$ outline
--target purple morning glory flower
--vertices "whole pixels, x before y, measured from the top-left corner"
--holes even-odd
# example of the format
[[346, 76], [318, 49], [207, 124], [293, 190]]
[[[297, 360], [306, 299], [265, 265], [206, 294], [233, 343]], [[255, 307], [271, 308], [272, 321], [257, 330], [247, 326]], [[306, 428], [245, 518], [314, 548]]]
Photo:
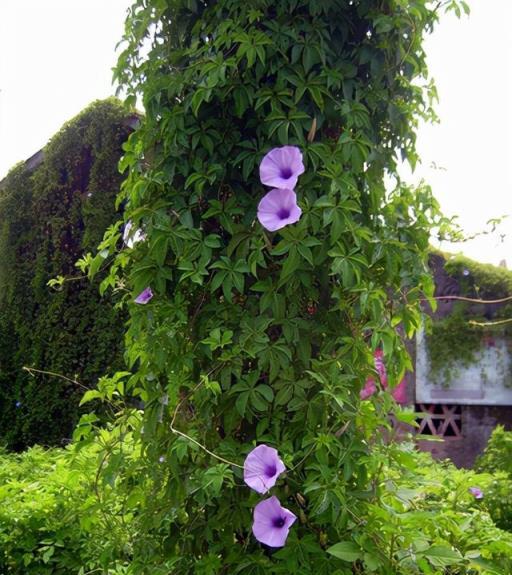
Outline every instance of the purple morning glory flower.
[[19, 400], [15, 402], [15, 407], [17, 408], [21, 407], [22, 403], [21, 405], [21, 400], [20, 402]]
[[292, 512], [282, 507], [277, 497], [273, 496], [259, 503], [254, 507], [253, 517], [254, 519], [252, 529], [254, 536], [259, 542], [271, 547], [281, 547], [285, 545], [289, 532], [290, 528], [297, 518]]
[[279, 458], [277, 450], [263, 444], [258, 446], [249, 453], [244, 462], [244, 480], [247, 485], [257, 492], [262, 494], [266, 493], [274, 486], [279, 475], [285, 471], [286, 469], [281, 459]]
[[268, 186], [284, 189], [292, 189], [296, 186], [298, 178], [305, 170], [302, 159], [302, 154], [299, 148], [295, 146], [282, 146], [284, 147], [274, 148], [267, 153], [262, 160], [260, 166], [260, 179], [262, 183]]
[[135, 244], [146, 239], [146, 235], [144, 233], [140, 228], [136, 229], [133, 229], [133, 223], [129, 220], [124, 227], [123, 236], [123, 241], [128, 248], [133, 248]]
[[146, 305], [152, 298], [153, 296], [153, 293], [150, 287], [146, 287], [135, 299], [135, 303]]
[[467, 490], [476, 498], [474, 499], [482, 499], [484, 495], [481, 489], [477, 487], [471, 487]]
[[259, 203], [258, 207], [257, 216], [260, 223], [269, 231], [275, 231], [280, 229], [299, 220], [302, 213], [301, 209], [297, 204], [297, 198], [295, 192], [290, 189], [273, 189], [265, 195]]

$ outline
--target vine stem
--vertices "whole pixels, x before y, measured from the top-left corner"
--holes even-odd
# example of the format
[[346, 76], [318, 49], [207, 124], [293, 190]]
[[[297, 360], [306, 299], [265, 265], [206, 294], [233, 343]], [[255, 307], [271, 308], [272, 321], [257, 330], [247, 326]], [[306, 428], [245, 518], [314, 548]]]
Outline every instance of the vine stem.
[[200, 448], [209, 455], [222, 462], [236, 467], [240, 469], [244, 469], [244, 467], [234, 462], [228, 460], [218, 455], [211, 451], [199, 442], [193, 438], [182, 432], [178, 430], [171, 425], [170, 428], [172, 432], [186, 439], [194, 444]]
[[500, 325], [512, 322], [512, 318], [506, 318], [508, 319], [494, 321], [490, 322], [478, 322], [474, 320], [470, 320], [467, 322], [471, 325], [479, 326], [483, 327], [490, 326]]
[[[303, 464], [313, 452], [317, 446], [314, 442], [313, 444], [307, 451], [301, 460], [288, 470], [287, 469], [287, 473], [291, 473]], [[338, 432], [336, 432], [337, 437], [338, 437], [345, 432], [350, 422], [346, 422]], [[328, 432], [329, 434], [334, 431], [335, 425], [332, 425]]]
[[494, 304], [503, 303], [508, 301], [512, 301], [512, 296], [507, 297], [493, 300], [486, 300], [482, 299], [470, 298], [462, 296], [451, 296], [447, 295], [445, 296], [438, 296], [431, 298], [422, 298], [421, 301], [429, 301], [429, 299], [440, 300], [454, 300], [463, 301], [482, 304]]
[[[38, 369], [33, 367], [23, 366], [22, 369], [27, 372], [34, 378], [36, 373], [48, 375], [59, 378], [63, 380], [76, 385], [85, 390], [86, 392], [90, 390], [90, 388], [76, 380], [77, 379], [72, 379], [62, 374], [50, 371]], [[114, 414], [115, 407], [116, 407], [113, 401], [103, 398], [102, 401], [106, 403]]]
[[266, 247], [269, 253], [271, 252], [273, 248], [272, 244], [267, 235], [263, 230], [262, 233]]
[[89, 388], [75, 379], [72, 379], [64, 375], [55, 372], [43, 370], [38, 369], [33, 367], [23, 366], [22, 370], [26, 371], [33, 377], [35, 377], [35, 373], [50, 375], [64, 380], [79, 386], [86, 390], [89, 390]]
[[[228, 460], [218, 455], [211, 451], [205, 446], [193, 438], [181, 431], [175, 428], [174, 426], [177, 415], [183, 403], [192, 395], [196, 392], [203, 382], [201, 380], [188, 394], [179, 401], [174, 411], [170, 426], [171, 432], [188, 440], [197, 446], [212, 457], [222, 462], [243, 470], [243, 466]], [[207, 375], [207, 377], [213, 373], [218, 367], [211, 370]]]

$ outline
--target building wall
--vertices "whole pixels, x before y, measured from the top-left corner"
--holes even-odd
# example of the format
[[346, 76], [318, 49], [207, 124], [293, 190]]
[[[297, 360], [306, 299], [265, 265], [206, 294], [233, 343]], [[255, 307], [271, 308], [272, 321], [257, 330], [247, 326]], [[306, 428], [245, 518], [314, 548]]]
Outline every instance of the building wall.
[[458, 467], [468, 468], [472, 467], [478, 455], [483, 451], [492, 432], [496, 425], [501, 424], [507, 429], [512, 430], [512, 406], [461, 406], [461, 424], [462, 438], [446, 438], [436, 442], [419, 440], [418, 445], [421, 450], [428, 451], [437, 459], [450, 459]]
[[[504, 342], [493, 340], [492, 346], [482, 341], [481, 363], [461, 370], [452, 385], [445, 387], [432, 380], [425, 352], [424, 340], [420, 335], [418, 348], [415, 342], [411, 344], [411, 356], [417, 368], [415, 373], [409, 375], [408, 394], [411, 404], [415, 405], [416, 411], [423, 413], [424, 417], [418, 419], [421, 434], [436, 435], [437, 441], [417, 440], [420, 450], [430, 451], [436, 459], [450, 459], [459, 467], [472, 467], [477, 457], [483, 451], [494, 428], [500, 423], [507, 429], [512, 429], [512, 389], [510, 385], [511, 358], [510, 350]], [[459, 281], [445, 272], [445, 259], [437, 254], [432, 256], [430, 264], [433, 271], [436, 287], [435, 296], [439, 298], [436, 312], [425, 309], [435, 320], [452, 314], [457, 300], [451, 298], [462, 295]], [[474, 304], [474, 312], [492, 320], [500, 305], [496, 304]], [[495, 299], [503, 293], [494, 297], [489, 292], [483, 299]]]

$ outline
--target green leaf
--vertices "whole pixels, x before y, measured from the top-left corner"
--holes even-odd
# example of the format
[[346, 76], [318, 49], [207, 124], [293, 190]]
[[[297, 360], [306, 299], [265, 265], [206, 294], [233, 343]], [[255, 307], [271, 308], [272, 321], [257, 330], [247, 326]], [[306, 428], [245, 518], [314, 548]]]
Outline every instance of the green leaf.
[[266, 399], [268, 403], [272, 402], [272, 401], [274, 397], [274, 393], [271, 387], [263, 384], [256, 387], [255, 390]]
[[95, 399], [100, 399], [104, 397], [102, 393], [100, 391], [96, 390], [89, 390], [84, 393], [84, 394], [81, 399], [79, 405], [82, 405], [91, 401]]
[[460, 564], [464, 561], [460, 552], [447, 546], [439, 545], [435, 545], [422, 554], [430, 561], [430, 563], [436, 567], [443, 567]]
[[289, 251], [282, 268], [280, 279], [282, 281], [286, 279], [295, 272], [298, 268], [300, 264], [300, 258], [298, 250], [296, 246], [292, 246]]
[[349, 562], [353, 562], [363, 558], [363, 553], [361, 549], [354, 542], [350, 541], [344, 541], [336, 544], [327, 549], [328, 553], [344, 561]]

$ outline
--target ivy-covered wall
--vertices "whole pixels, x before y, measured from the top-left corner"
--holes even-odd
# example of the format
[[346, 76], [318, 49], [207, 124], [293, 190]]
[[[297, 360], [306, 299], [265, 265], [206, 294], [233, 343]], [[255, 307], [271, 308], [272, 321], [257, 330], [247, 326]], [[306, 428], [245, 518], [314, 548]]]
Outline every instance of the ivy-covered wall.
[[478, 361], [478, 351], [487, 346], [494, 346], [495, 338], [503, 338], [511, 342], [512, 334], [512, 303], [509, 299], [512, 295], [512, 272], [504, 268], [478, 262], [464, 256], [433, 252], [430, 259], [430, 264], [435, 276], [436, 290], [439, 305], [428, 331], [427, 342], [430, 369], [433, 377], [440, 378], [449, 386], [452, 372], [456, 365], [469, 366]]
[[[63, 127], [42, 151], [42, 160], [35, 168], [28, 162], [17, 165], [0, 185], [0, 442], [16, 450], [35, 443], [56, 444], [69, 437], [77, 420], [83, 388], [60, 377], [38, 373], [30, 374], [21, 368], [26, 366], [63, 375], [86, 386], [93, 386], [100, 375], [115, 370], [120, 363], [123, 334], [123, 321], [108, 297], [100, 299], [97, 282], [80, 279], [81, 274], [74, 264], [84, 252], [95, 250], [106, 228], [116, 219], [115, 200], [122, 178], [117, 169], [123, 143], [131, 131], [135, 118], [129, 115], [116, 99], [95, 102]], [[48, 287], [47, 282], [58, 275], [74, 278], [56, 289]]]

